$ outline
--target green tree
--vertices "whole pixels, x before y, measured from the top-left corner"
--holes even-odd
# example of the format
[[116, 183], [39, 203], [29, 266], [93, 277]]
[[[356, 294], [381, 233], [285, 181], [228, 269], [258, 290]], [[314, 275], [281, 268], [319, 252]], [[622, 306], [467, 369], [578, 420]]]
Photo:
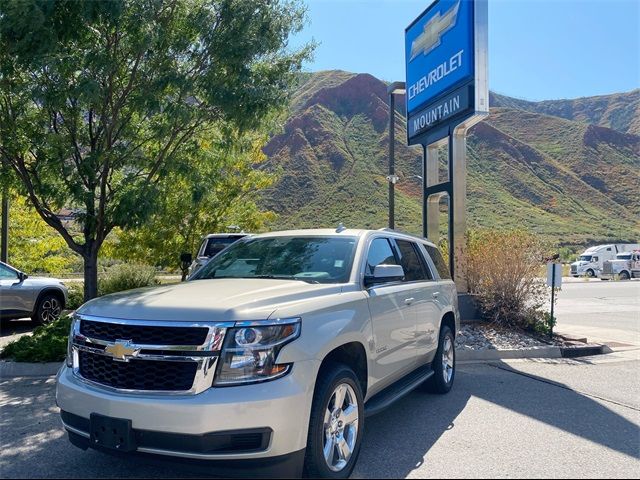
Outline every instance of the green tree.
[[[270, 111], [286, 103], [286, 92], [311, 47], [292, 52], [286, 47], [289, 35], [302, 29], [305, 11], [296, 0], [113, 0], [109, 2], [69, 0], [25, 0], [0, 3], [0, 159], [16, 174], [38, 214], [62, 236], [71, 249], [83, 257], [86, 300], [97, 294], [97, 261], [100, 248], [111, 230], [140, 225], [150, 216], [163, 189], [162, 180], [200, 153], [197, 139], [226, 125], [245, 130], [255, 128]], [[80, 209], [81, 234], [70, 232], [55, 214], [65, 205]]]
[[261, 136], [232, 133], [227, 131], [211, 138], [201, 140], [201, 153], [192, 159], [189, 168], [172, 172], [163, 183], [162, 192], [155, 212], [150, 219], [139, 227], [119, 232], [117, 242], [110, 252], [113, 257], [137, 261], [163, 267], [178, 268], [180, 264], [179, 256], [181, 252], [195, 252], [203, 234], [224, 231], [231, 225], [235, 225], [246, 231], [258, 231], [265, 228], [265, 223], [275, 218], [274, 213], [261, 211], [256, 202], [257, 191], [271, 185], [275, 177], [258, 168], [267, 159], [261, 149], [265, 139]]
[[76, 266], [80, 264], [80, 258], [68, 248], [64, 239], [48, 226], [33, 208], [21, 197], [14, 194], [10, 199], [9, 238], [10, 238], [8, 255], [10, 264], [19, 269], [28, 273], [40, 272], [58, 275], [72, 272]]

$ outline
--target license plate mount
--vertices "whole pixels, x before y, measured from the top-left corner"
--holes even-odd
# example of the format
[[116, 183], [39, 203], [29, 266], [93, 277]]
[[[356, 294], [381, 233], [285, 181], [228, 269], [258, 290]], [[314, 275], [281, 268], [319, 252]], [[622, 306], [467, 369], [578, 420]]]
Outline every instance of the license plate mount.
[[90, 441], [92, 445], [99, 446], [124, 452], [136, 451], [136, 445], [134, 432], [132, 426], [132, 421], [128, 419], [115, 418], [93, 413], [90, 416]]

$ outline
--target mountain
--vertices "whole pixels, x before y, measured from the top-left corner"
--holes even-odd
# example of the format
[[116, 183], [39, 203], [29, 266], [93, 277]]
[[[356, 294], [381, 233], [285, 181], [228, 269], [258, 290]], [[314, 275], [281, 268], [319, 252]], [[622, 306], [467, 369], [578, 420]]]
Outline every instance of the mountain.
[[[469, 225], [500, 228], [525, 227], [561, 244], [574, 245], [611, 240], [636, 240], [640, 235], [639, 209], [640, 205], [640, 136], [632, 134], [640, 123], [637, 98], [639, 91], [609, 96], [546, 102], [527, 102], [491, 93], [491, 116], [471, 129], [468, 138], [468, 201]], [[264, 149], [269, 158], [269, 167], [280, 174], [278, 183], [263, 195], [263, 205], [279, 213], [275, 228], [335, 226], [340, 222], [352, 227], [380, 228], [387, 224], [388, 117], [389, 113], [386, 83], [370, 75], [336, 71], [328, 71], [304, 75], [292, 97], [290, 113], [281, 133], [273, 137]], [[396, 170], [401, 179], [396, 188], [396, 228], [417, 233], [421, 231], [421, 182], [414, 176], [421, 175], [421, 147], [407, 147], [403, 100], [397, 100], [396, 125]]]
[[490, 97], [490, 105], [496, 107], [503, 107], [556, 116], [570, 120], [606, 127], [625, 133], [640, 135], [640, 88], [629, 92], [567, 100], [553, 100], [534, 102], [512, 98], [491, 92]]

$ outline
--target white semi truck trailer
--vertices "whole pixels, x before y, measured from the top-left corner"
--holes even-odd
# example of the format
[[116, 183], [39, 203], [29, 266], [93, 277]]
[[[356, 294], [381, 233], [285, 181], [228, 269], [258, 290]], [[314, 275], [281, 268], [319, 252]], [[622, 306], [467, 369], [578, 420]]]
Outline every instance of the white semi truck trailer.
[[599, 277], [604, 266], [604, 261], [616, 260], [616, 255], [620, 253], [632, 251], [640, 248], [639, 244], [608, 244], [590, 247], [579, 256], [578, 260], [572, 263], [570, 272], [573, 277], [585, 276], [590, 277]]

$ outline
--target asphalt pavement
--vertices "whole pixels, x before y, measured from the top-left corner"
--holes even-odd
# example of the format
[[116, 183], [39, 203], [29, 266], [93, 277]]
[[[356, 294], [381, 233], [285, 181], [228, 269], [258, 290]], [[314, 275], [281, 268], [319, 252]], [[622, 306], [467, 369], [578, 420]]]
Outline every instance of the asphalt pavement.
[[[638, 478], [640, 470], [640, 350], [629, 350], [608, 355], [571, 360], [522, 360], [484, 364], [459, 364], [455, 387], [447, 396], [437, 396], [414, 392], [379, 415], [366, 420], [364, 444], [353, 478], [566, 477], [599, 477]], [[93, 451], [84, 452], [70, 445], [60, 425], [54, 399], [54, 379], [50, 378], [11, 378], [0, 382], [0, 477], [5, 478], [80, 478], [149, 477], [158, 478], [203, 476], [203, 472], [186, 467], [153, 463], [136, 459], [118, 459]], [[206, 474], [215, 476], [213, 469]]]
[[602, 281], [598, 279], [564, 279], [562, 288], [558, 295], [556, 306], [557, 332], [586, 337], [590, 341], [609, 344], [613, 349], [630, 345], [640, 346], [640, 280], [622, 281]]

